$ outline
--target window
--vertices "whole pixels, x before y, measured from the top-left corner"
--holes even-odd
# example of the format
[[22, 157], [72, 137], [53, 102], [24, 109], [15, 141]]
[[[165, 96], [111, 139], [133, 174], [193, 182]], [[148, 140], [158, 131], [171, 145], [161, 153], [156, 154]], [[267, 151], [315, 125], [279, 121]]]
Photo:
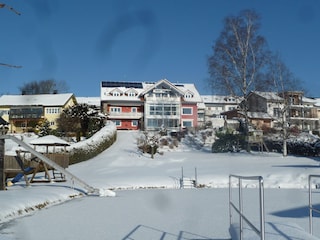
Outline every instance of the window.
[[164, 104], [158, 105], [154, 104], [156, 105], [150, 105], [149, 110], [149, 114], [152, 115], [169, 116], [177, 116], [177, 111], [178, 107], [176, 105], [172, 104]]
[[121, 113], [121, 107], [110, 107], [110, 112], [113, 113]]
[[193, 98], [193, 97], [192, 93], [186, 93], [184, 97], [187, 99], [189, 99]]
[[132, 107], [131, 110], [132, 113], [136, 113], [137, 111], [137, 107]]
[[192, 115], [192, 108], [182, 108], [182, 114], [185, 115]]
[[274, 107], [273, 112], [274, 117], [280, 117], [281, 116], [281, 112], [280, 108], [275, 108]]
[[42, 118], [43, 114], [43, 108], [41, 107], [31, 107], [27, 108], [27, 107], [25, 108], [11, 108], [10, 111], [10, 119], [20, 119], [31, 118], [33, 119]]
[[182, 126], [185, 127], [192, 127], [192, 121], [188, 121], [184, 120], [183, 122], [182, 120]]
[[116, 126], [121, 126], [121, 120], [113, 120], [113, 122], [114, 122]]
[[138, 127], [138, 121], [136, 120], [132, 120], [132, 126], [136, 127], [137, 125]]
[[173, 128], [178, 127], [178, 119], [147, 119], [147, 127], [152, 128], [163, 128], [161, 127], [169, 128]]
[[46, 108], [46, 114], [60, 114], [61, 110], [60, 112], [60, 108], [56, 107], [48, 107], [50, 108]]
[[112, 96], [118, 96], [122, 95], [118, 92], [116, 91], [112, 93]]
[[131, 97], [137, 96], [136, 95], [136, 93], [132, 91], [130, 92], [128, 92], [128, 96]]
[[9, 114], [9, 111], [7, 110], [0, 110], [0, 116], [7, 115]]

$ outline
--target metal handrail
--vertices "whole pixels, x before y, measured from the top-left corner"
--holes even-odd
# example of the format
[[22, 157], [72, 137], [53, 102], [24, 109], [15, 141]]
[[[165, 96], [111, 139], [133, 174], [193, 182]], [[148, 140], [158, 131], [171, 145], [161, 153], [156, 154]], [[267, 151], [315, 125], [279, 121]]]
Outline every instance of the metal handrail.
[[44, 155], [36, 151], [30, 146], [24, 142], [20, 140], [14, 136], [10, 135], [2, 135], [1, 134], [0, 139], [9, 139], [15, 142], [28, 151], [32, 154], [37, 157], [50, 166], [64, 174], [69, 177], [73, 180], [75, 181], [87, 190], [87, 194], [91, 194], [93, 195], [98, 194], [99, 196], [99, 189], [93, 187], [89, 185], [85, 182], [68, 171]]
[[320, 178], [320, 175], [309, 175], [308, 179], [309, 195], [309, 232], [312, 236], [313, 234], [313, 212], [320, 213], [320, 209], [314, 208], [312, 202], [312, 189], [311, 182], [312, 178]]
[[[261, 240], [265, 240], [265, 222], [264, 201], [264, 193], [263, 178], [260, 176], [247, 176], [229, 175], [229, 206], [230, 226], [232, 223], [232, 209], [233, 209], [239, 214], [240, 220], [240, 240], [244, 239], [243, 238], [243, 221], [244, 221], [259, 235]], [[258, 181], [259, 183], [259, 198], [260, 212], [259, 210], [260, 216], [260, 229], [259, 229], [244, 215], [243, 210], [243, 201], [242, 186], [242, 182], [243, 180]], [[232, 178], [234, 178], [238, 179], [239, 202], [239, 204], [238, 208], [233, 202], [232, 199], [232, 183], [231, 185]]]

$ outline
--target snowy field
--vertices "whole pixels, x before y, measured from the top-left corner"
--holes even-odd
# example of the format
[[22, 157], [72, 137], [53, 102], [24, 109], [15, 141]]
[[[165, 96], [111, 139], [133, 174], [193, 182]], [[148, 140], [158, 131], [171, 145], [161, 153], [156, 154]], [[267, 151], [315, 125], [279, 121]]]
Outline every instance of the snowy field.
[[[133, 240], [155, 239], [160, 240], [207, 239], [222, 240], [231, 238], [229, 232], [228, 175], [263, 176], [265, 187], [265, 206], [267, 222], [286, 224], [290, 227], [296, 224], [308, 232], [308, 174], [320, 174], [318, 159], [290, 156], [285, 158], [275, 153], [241, 153], [213, 154], [208, 151], [192, 149], [186, 145], [181, 145], [176, 149], [162, 149], [163, 155], [156, 154], [154, 159], [137, 151], [136, 143], [137, 131], [119, 131], [116, 143], [100, 155], [88, 161], [70, 166], [67, 170], [92, 186], [102, 189], [110, 189], [117, 193], [115, 197], [84, 196], [83, 189], [70, 179], [61, 183], [35, 183], [28, 187], [22, 181], [0, 192], [0, 240], [23, 239], [98, 239], [128, 239]], [[244, 210], [253, 221], [258, 221], [257, 199], [258, 193], [256, 185], [249, 183], [244, 191], [245, 201]], [[178, 180], [181, 176], [182, 167], [185, 175], [194, 179], [196, 167], [198, 183], [205, 187], [196, 189], [179, 189]], [[315, 236], [320, 236], [320, 219], [315, 218], [314, 227]], [[280, 235], [285, 239], [317, 239], [294, 236], [290, 233]], [[315, 203], [319, 206], [320, 195], [316, 193]]]

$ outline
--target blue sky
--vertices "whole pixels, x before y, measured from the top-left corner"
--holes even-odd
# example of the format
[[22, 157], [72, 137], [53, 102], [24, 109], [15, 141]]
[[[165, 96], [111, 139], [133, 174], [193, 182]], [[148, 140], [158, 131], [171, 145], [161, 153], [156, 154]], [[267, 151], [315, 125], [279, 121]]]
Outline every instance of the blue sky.
[[5, 63], [24, 66], [20, 69], [0, 67], [0, 94], [19, 94], [19, 87], [28, 82], [50, 79], [67, 82], [70, 92], [83, 97], [100, 95], [100, 81], [141, 81], [154, 82], [164, 78], [174, 83], [194, 83], [201, 94], [215, 94], [214, 90], [207, 88], [206, 81], [208, 77], [207, 59], [212, 53], [212, 47], [223, 27], [222, 23], [225, 16], [236, 15], [243, 9], [254, 9], [261, 17], [261, 33], [267, 40], [271, 50], [279, 52], [283, 60], [294, 74], [302, 81], [310, 97], [320, 97], [320, 1], [316, 0], [249, 0], [113, 0], [94, 0], [90, 1], [74, 0], [0, 0], [0, 3], [6, 3], [21, 13], [21, 17], [6, 9], [0, 7], [0, 20], [2, 29], [0, 51], [0, 63]]

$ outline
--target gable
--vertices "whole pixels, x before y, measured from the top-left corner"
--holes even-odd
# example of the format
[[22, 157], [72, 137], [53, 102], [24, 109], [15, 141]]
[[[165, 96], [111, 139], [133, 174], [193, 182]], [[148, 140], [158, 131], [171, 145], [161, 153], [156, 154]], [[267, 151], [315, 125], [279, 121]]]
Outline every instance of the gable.
[[167, 90], [180, 96], [184, 96], [184, 93], [181, 91], [174, 85], [167, 80], [165, 79], [163, 79], [152, 85], [150, 87], [143, 91], [140, 95], [143, 96], [146, 94], [154, 92], [164, 92]]

